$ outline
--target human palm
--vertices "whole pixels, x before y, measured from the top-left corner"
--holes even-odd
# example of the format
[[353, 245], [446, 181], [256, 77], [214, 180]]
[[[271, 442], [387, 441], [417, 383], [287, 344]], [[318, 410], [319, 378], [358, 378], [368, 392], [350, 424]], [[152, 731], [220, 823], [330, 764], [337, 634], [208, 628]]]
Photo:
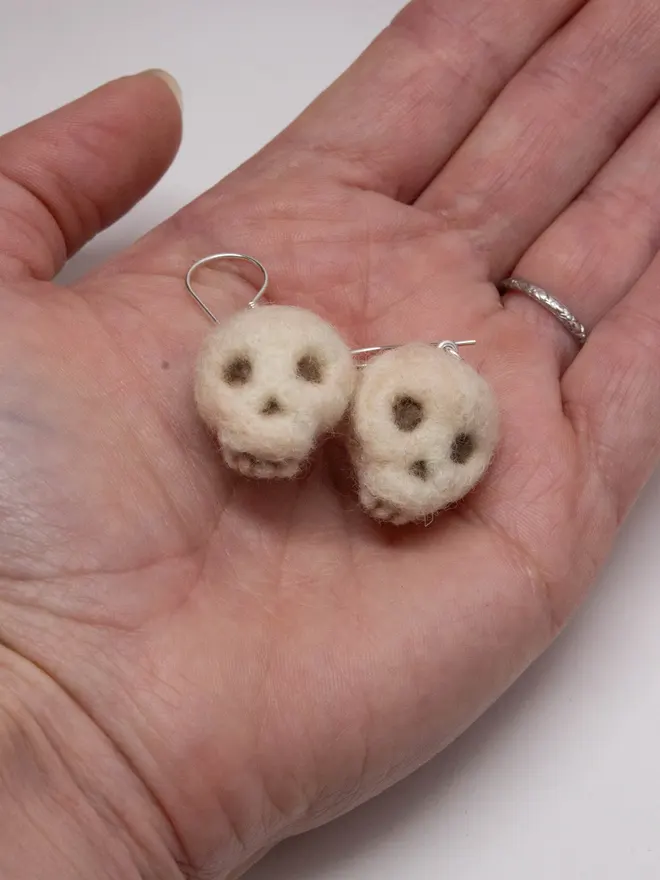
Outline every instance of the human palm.
[[[220, 877], [280, 839], [337, 815], [411, 771], [459, 733], [549, 644], [592, 580], [658, 452], [659, 233], [658, 110], [637, 125], [660, 92], [660, 66], [647, 31], [660, 32], [660, 11], [643, 15], [593, 0], [549, 43], [544, 40], [583, 3], [554, 0], [521, 21], [520, 3], [466, 4], [437, 3], [413, 3], [344, 78], [258, 156], [130, 249], [68, 289], [46, 283], [70, 251], [132, 204], [163, 172], [178, 146], [178, 108], [160, 79], [147, 75], [121, 80], [0, 142], [3, 324], [0, 340], [0, 640], [10, 691], [49, 732], [49, 754], [59, 754], [84, 795], [109, 803], [131, 858], [159, 866], [149, 876], [175, 876], [178, 869]], [[254, 483], [227, 471], [192, 406], [191, 371], [208, 324], [182, 287], [188, 264], [217, 249], [259, 256], [272, 273], [271, 300], [310, 308], [330, 320], [353, 345], [474, 336], [479, 345], [467, 355], [494, 387], [502, 412], [502, 440], [494, 464], [479, 489], [428, 527], [380, 527], [359, 510], [339, 442], [321, 447], [304, 479]], [[594, 331], [581, 354], [553, 318], [522, 296], [499, 297], [492, 282], [514, 268], [558, 293]], [[220, 268], [199, 274], [200, 291], [216, 313], [225, 315], [249, 301], [250, 277]], [[469, 68], [452, 55], [456, 44], [475, 54]], [[56, 139], [56, 157], [43, 145]]]

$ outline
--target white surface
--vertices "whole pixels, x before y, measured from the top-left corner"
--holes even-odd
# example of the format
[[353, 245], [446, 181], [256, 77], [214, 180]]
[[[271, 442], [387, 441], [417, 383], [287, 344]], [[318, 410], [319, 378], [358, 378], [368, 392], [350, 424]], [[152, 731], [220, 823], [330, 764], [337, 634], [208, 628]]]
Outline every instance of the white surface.
[[[390, 880], [404, 876], [420, 880], [621, 880], [660, 879], [660, 541], [660, 479], [655, 479], [632, 516], [598, 592], [561, 640], [479, 724], [429, 767], [369, 805], [325, 829], [285, 845], [250, 874], [250, 880]], [[116, 0], [110, 4], [84, 0], [0, 0], [0, 128], [9, 129], [112, 77], [158, 65], [176, 73], [184, 88], [186, 136], [180, 157], [165, 181], [134, 213], [87, 249], [70, 268], [76, 274], [109, 251], [130, 241], [222, 176], [283, 126], [348, 64], [401, 4], [396, 0]]]

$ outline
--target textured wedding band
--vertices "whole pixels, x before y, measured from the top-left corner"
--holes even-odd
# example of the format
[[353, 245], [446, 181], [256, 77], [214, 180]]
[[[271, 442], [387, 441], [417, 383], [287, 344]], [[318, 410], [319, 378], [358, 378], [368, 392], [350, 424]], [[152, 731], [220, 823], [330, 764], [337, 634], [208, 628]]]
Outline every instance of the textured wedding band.
[[587, 332], [585, 328], [575, 317], [566, 306], [545, 290], [537, 285], [531, 283], [519, 278], [510, 277], [497, 284], [500, 295], [510, 291], [520, 291], [533, 299], [553, 315], [571, 334], [581, 346], [586, 342]]

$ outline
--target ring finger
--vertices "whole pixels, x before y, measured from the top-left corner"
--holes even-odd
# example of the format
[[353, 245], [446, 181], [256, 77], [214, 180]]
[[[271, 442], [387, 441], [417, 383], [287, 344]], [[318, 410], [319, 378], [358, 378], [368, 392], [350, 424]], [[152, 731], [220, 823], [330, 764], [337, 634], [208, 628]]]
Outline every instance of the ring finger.
[[[654, 109], [583, 192], [525, 253], [513, 274], [539, 284], [564, 302], [589, 329], [626, 294], [651, 263], [657, 251], [660, 238], [660, 177], [656, 171], [660, 162], [660, 103]], [[575, 343], [555, 318], [523, 294], [512, 292], [504, 296], [505, 307], [520, 314], [533, 325], [535, 334], [550, 342], [562, 369], [575, 353]]]

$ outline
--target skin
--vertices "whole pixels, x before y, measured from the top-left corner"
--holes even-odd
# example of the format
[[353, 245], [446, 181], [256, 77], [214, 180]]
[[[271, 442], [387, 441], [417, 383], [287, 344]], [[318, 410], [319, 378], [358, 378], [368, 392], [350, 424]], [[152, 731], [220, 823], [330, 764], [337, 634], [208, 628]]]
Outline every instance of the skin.
[[[260, 154], [170, 220], [68, 290], [48, 283], [70, 254], [135, 203], [166, 170], [180, 142], [180, 108], [163, 78], [150, 73], [118, 81], [0, 140], [0, 871], [6, 877], [234, 877], [279, 840], [344, 812], [411, 772], [459, 734], [546, 648], [581, 601], [609, 552], [620, 524], [656, 463], [660, 446], [660, 175], [660, 54], [660, 12], [656, 0], [542, 0], [416, 0], [335, 85]], [[496, 389], [504, 434], [496, 461], [479, 490], [428, 528], [378, 527], [358, 510], [340, 449], [328, 445], [303, 481], [256, 486], [226, 470], [194, 411], [190, 387], [194, 359], [209, 325], [182, 289], [188, 264], [219, 247], [255, 254], [270, 268], [273, 301], [307, 306], [333, 322], [352, 345], [471, 336], [480, 344], [466, 355]], [[592, 332], [582, 352], [552, 317], [521, 294], [499, 299], [492, 282], [511, 271], [545, 285], [568, 304]], [[223, 268], [199, 276], [200, 291], [220, 315], [244, 305], [258, 279]]]

